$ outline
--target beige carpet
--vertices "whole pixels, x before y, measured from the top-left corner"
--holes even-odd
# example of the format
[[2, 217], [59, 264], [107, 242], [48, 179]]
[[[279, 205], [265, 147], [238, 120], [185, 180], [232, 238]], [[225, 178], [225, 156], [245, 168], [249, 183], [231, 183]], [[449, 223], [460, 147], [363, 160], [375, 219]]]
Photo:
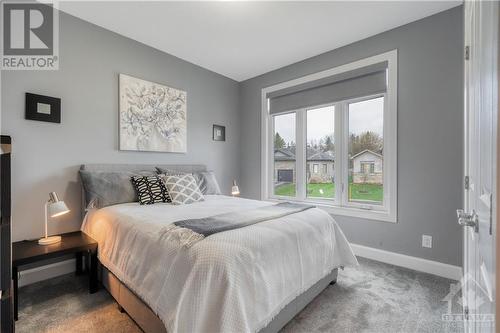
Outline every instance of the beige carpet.
[[[330, 286], [311, 303], [284, 328], [284, 332], [378, 332], [382, 333], [403, 332], [459, 332], [462, 327], [447, 326], [441, 319], [441, 315], [447, 311], [447, 303], [441, 300], [449, 293], [450, 280], [360, 258], [360, 267], [350, 268], [340, 272], [337, 284]], [[19, 319], [16, 323], [16, 332], [137, 332], [141, 331], [127, 315], [118, 311], [116, 303], [103, 288], [97, 293], [92, 295], [88, 294], [86, 277], [76, 277], [71, 274], [21, 288], [20, 293], [20, 308]], [[454, 313], [460, 312], [455, 301]]]

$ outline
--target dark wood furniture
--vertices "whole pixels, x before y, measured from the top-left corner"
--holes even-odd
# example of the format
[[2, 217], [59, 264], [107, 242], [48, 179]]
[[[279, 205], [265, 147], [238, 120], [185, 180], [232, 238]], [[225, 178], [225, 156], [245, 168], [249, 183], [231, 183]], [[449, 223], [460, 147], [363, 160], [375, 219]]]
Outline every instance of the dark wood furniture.
[[11, 268], [11, 137], [2, 135], [0, 137], [0, 332], [5, 333], [14, 332], [13, 310]]
[[13, 242], [12, 247], [12, 273], [14, 284], [13, 292], [14, 294], [14, 319], [18, 320], [18, 272], [23, 268], [20, 266], [36, 263], [42, 263], [48, 259], [59, 258], [74, 254], [76, 259], [76, 274], [83, 274], [83, 256], [87, 257], [85, 266], [89, 276], [89, 293], [95, 293], [98, 289], [97, 267], [98, 263], [97, 254], [97, 242], [93, 239], [81, 231], [61, 234], [62, 239], [60, 243], [48, 245], [39, 245], [37, 240]]

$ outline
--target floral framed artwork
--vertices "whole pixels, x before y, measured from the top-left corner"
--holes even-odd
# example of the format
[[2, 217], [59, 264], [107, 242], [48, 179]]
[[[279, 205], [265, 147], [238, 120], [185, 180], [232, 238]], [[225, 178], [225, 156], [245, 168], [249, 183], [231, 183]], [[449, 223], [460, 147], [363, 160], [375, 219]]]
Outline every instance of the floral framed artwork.
[[187, 149], [187, 123], [186, 119], [187, 107], [187, 95], [185, 91], [126, 75], [120, 74], [119, 78], [120, 104], [119, 108], [120, 150], [164, 152], [185, 153]]

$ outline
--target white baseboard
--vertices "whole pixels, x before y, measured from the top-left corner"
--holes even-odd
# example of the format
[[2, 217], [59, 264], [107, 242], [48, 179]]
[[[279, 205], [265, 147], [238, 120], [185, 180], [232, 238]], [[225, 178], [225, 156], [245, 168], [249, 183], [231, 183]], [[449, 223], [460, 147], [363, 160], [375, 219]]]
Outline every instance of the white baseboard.
[[383, 250], [378, 249], [356, 244], [350, 244], [356, 256], [364, 257], [370, 259], [398, 266], [435, 275], [455, 280], [460, 280], [462, 277], [462, 267], [420, 258]]
[[76, 266], [75, 259], [69, 259], [67, 260], [47, 265], [25, 270], [20, 272], [19, 287], [20, 287], [34, 283], [52, 278], [73, 272], [76, 270]]

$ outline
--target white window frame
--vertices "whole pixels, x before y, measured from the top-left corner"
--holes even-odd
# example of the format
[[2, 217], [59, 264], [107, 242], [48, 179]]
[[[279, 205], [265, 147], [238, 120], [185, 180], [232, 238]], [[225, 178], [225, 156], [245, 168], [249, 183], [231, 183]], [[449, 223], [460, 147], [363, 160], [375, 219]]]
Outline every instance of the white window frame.
[[[387, 52], [340, 66], [261, 89], [261, 132], [262, 136], [261, 147], [261, 200], [278, 201], [284, 200], [291, 201], [310, 202], [332, 214], [349, 216], [396, 223], [397, 219], [397, 50], [392, 50]], [[348, 191], [348, 159], [335, 159], [335, 177], [337, 185], [334, 199], [307, 198], [306, 191], [306, 163], [305, 148], [307, 112], [303, 111], [321, 107], [321, 105], [297, 110], [291, 110], [270, 116], [268, 93], [291, 87], [382, 62], [388, 61], [387, 74], [387, 93], [375, 95], [330, 104], [336, 106], [335, 117], [335, 139], [342, 137], [340, 143], [335, 145], [335, 156], [347, 156], [348, 138], [348, 122], [347, 105], [354, 102], [384, 96], [384, 128], [383, 133], [384, 147], [383, 168], [384, 172], [383, 205], [375, 205], [347, 202], [347, 195], [342, 195], [343, 191]], [[273, 146], [273, 137], [274, 133], [273, 116], [295, 112], [296, 126], [296, 198], [275, 196], [273, 186], [274, 165]], [[337, 112], [339, 106], [345, 109]]]

